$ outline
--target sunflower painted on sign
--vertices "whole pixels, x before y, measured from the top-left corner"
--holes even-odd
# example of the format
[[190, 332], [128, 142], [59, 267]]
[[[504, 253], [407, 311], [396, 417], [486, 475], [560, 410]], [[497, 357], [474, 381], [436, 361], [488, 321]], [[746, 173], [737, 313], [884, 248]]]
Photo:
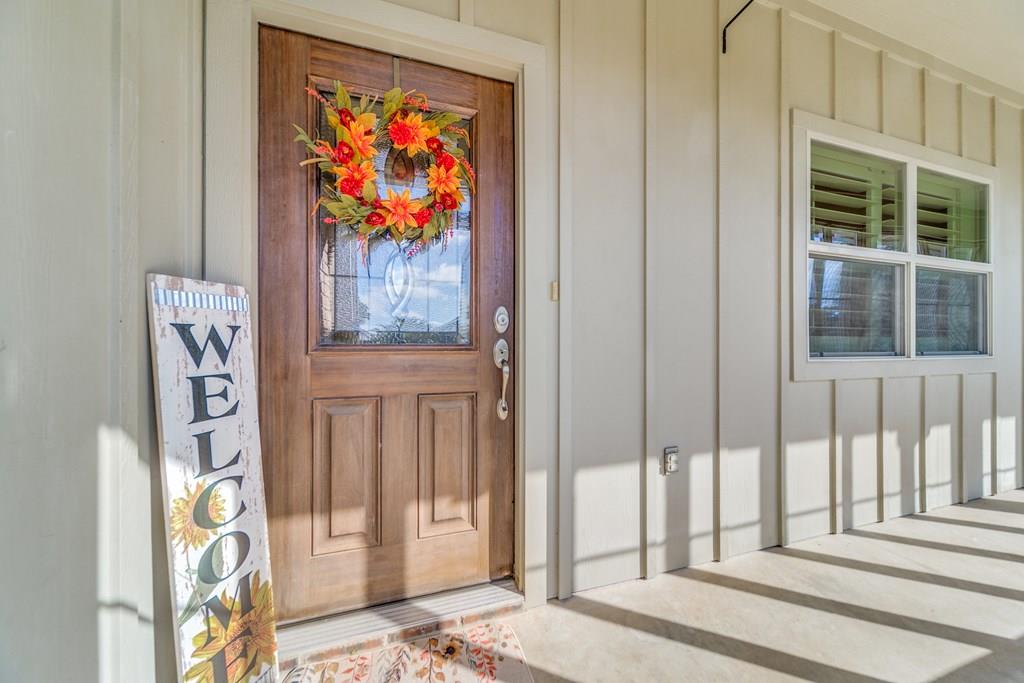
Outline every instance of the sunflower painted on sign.
[[[358, 233], [364, 256], [368, 253], [368, 241], [376, 239], [394, 240], [409, 258], [436, 241], [444, 246], [451, 235], [454, 217], [466, 201], [466, 194], [475, 192], [475, 173], [459, 143], [469, 144], [469, 132], [455, 125], [463, 118], [457, 113], [431, 111], [426, 95], [396, 88], [384, 93], [380, 118], [372, 111], [377, 101], [366, 96], [355, 102], [342, 83], [335, 82], [335, 94], [330, 99], [311, 86], [305, 90], [322, 105], [332, 132], [323, 139], [316, 134], [311, 136], [298, 125], [295, 140], [304, 144], [310, 155], [302, 164], [317, 164], [325, 180], [320, 197], [313, 208], [314, 214], [322, 205], [331, 215], [324, 222], [345, 224]], [[390, 187], [385, 194], [378, 186], [373, 161], [378, 146], [402, 153], [409, 159], [417, 159], [427, 168], [428, 192], [420, 196], [411, 196], [408, 190], [396, 195]]]
[[[170, 516], [170, 533], [173, 545], [179, 545], [183, 550], [203, 548], [208, 542], [213, 534], [209, 529], [202, 528], [196, 523], [194, 514], [195, 506], [206, 488], [205, 480], [199, 480], [195, 485], [194, 491], [185, 483], [185, 495], [177, 498], [173, 501]], [[208, 504], [208, 513], [211, 520], [219, 524], [224, 522], [225, 508], [225, 501], [216, 489], [210, 493]]]
[[275, 619], [270, 581], [261, 583], [259, 571], [252, 574], [250, 585], [239, 584], [239, 594], [230, 597], [225, 591], [219, 598], [222, 610], [207, 609], [203, 627], [192, 639], [194, 650], [191, 657], [203, 660], [185, 672], [185, 682], [190, 683], [246, 683], [259, 678], [266, 666], [272, 666], [276, 649]]

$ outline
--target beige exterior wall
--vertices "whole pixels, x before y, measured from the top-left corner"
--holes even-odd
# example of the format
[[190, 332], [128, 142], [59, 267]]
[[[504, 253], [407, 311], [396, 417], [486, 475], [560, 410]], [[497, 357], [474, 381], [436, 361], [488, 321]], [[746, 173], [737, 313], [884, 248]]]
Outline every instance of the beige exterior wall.
[[[549, 478], [549, 558], [549, 594], [578, 590], [791, 541], [959, 500], [1014, 487], [1022, 483], [1022, 111], [1023, 97], [802, 2], [757, 3], [730, 29], [729, 54], [719, 54], [720, 27], [743, 2], [542, 0], [402, 0], [402, 4], [543, 44], [549, 52], [549, 126], [565, 171], [559, 188], [564, 275], [563, 331], [572, 332], [563, 365], [562, 480]], [[0, 563], [0, 582], [13, 596], [0, 614], [0, 679], [42, 680], [54, 669], [84, 671], [81, 680], [172, 680], [169, 617], [161, 523], [150, 523], [160, 489], [148, 466], [155, 448], [142, 288], [145, 271], [203, 274], [201, 216], [201, 0], [169, 3], [113, 2], [25, 2], [4, 5], [0, 19], [1, 90], [0, 129], [3, 135], [0, 297], [0, 510], [5, 548], [18, 547], [20, 560]], [[995, 373], [810, 382], [790, 381], [789, 109], [802, 109], [997, 166], [1000, 173], [996, 330], [998, 368]], [[658, 454], [668, 445], [680, 446], [681, 473], [666, 478], [657, 473]], [[58, 621], [57, 637], [40, 637]]]
[[174, 673], [164, 544], [162, 518], [152, 527], [151, 509], [159, 515], [159, 477], [148, 465], [156, 450], [143, 282], [148, 270], [199, 276], [202, 272], [200, 147], [202, 2], [197, 0], [168, 3], [98, 0], [90, 3], [25, 1], [0, 5], [0, 259], [0, 496], [0, 539], [5, 547], [0, 579], [7, 595], [0, 617], [0, 680], [171, 681]]

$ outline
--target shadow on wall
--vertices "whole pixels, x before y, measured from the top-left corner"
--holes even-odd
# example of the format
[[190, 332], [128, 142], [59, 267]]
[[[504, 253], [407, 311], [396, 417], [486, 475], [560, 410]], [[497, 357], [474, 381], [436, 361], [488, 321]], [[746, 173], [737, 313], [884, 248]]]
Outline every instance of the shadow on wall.
[[[148, 446], [140, 449], [134, 438], [119, 428], [101, 425], [98, 431], [98, 525], [97, 529], [98, 625], [97, 633], [100, 657], [100, 681], [113, 680], [126, 676], [123, 667], [134, 667], [134, 675], [143, 678], [153, 675], [157, 681], [171, 681], [177, 678], [174, 644], [175, 637], [165, 530], [162, 487], [155, 430], [148, 430], [154, 436]], [[145, 419], [153, 415], [153, 398], [150, 391], [146, 399], [150, 411]], [[136, 514], [147, 506], [151, 509], [149, 518]], [[138, 552], [149, 545], [149, 562]]]
[[[721, 555], [727, 557], [778, 544], [783, 537], [798, 540], [918, 512], [924, 508], [926, 491], [931, 508], [958, 502], [960, 459], [952, 425], [932, 424], [924, 438], [904, 429], [881, 429], [874, 431], [835, 431], [833, 437], [784, 442], [786, 472], [777, 473], [778, 463], [759, 446], [723, 448], [721, 459], [726, 465], [720, 477], [720, 517], [716, 520], [714, 488], [714, 458], [712, 453], [680, 453], [680, 471], [663, 478], [665, 494], [649, 525], [656, 532], [647, 541], [667, 570], [711, 561], [717, 534], [723, 538]], [[641, 544], [616, 543], [608, 535], [594, 536], [581, 498], [574, 501], [575, 531], [570, 539], [574, 590], [582, 590], [613, 581], [594, 582], [587, 579], [619, 573], [618, 581], [632, 577], [621, 568], [640, 564]], [[605, 453], [600, 466], [576, 467], [573, 491], [583, 491], [595, 481], [618, 477], [617, 469], [630, 465], [630, 460]], [[612, 509], [631, 503], [627, 499], [605, 500]], [[781, 491], [788, 486], [783, 504], [777, 506], [777, 480]], [[640, 576], [639, 565], [633, 575]]]

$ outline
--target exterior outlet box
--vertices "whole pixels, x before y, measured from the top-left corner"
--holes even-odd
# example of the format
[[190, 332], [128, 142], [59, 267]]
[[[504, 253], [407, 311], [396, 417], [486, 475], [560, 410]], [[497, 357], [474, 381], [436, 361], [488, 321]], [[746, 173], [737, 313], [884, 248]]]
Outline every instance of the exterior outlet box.
[[672, 447], [666, 447], [663, 452], [662, 463], [662, 474], [667, 475], [677, 472], [679, 468], [679, 448], [674, 446]]

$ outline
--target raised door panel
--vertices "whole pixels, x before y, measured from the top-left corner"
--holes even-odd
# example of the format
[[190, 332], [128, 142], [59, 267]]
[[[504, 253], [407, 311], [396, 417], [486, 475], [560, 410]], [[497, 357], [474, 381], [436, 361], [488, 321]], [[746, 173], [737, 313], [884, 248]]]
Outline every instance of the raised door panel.
[[476, 529], [476, 524], [476, 449], [475, 444], [476, 398], [474, 393], [425, 395], [419, 397], [419, 537], [423, 538]]
[[314, 438], [313, 551], [315, 555], [380, 545], [381, 536], [380, 511], [380, 398], [375, 398], [314, 400]]

